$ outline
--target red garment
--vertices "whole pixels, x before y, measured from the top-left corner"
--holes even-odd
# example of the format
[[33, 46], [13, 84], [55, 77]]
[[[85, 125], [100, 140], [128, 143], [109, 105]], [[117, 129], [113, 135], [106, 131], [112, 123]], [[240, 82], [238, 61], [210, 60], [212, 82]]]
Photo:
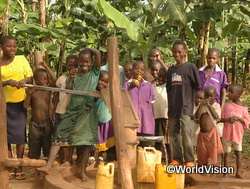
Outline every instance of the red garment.
[[200, 132], [198, 136], [197, 145], [197, 149], [198, 165], [203, 165], [207, 163], [208, 162], [208, 158], [211, 158], [213, 164], [215, 165], [217, 162], [217, 160], [218, 154], [223, 153], [223, 149], [218, 132], [215, 126], [210, 132], [206, 133], [204, 133]]

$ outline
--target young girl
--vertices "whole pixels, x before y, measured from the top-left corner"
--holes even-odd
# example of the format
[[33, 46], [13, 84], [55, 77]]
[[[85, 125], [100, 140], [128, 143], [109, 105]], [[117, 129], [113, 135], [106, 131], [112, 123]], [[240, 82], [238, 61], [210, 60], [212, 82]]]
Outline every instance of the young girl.
[[[55, 132], [58, 125], [63, 116], [63, 115], [66, 111], [67, 107], [69, 103], [70, 98], [70, 94], [69, 94], [61, 92], [55, 94], [54, 97], [53, 102], [54, 100], [55, 115], [54, 132]], [[67, 73], [59, 77], [56, 82], [56, 85], [58, 88], [65, 89], [67, 81], [67, 80], [69, 77], [69, 73], [71, 69], [78, 68], [78, 56], [74, 55], [68, 55], [66, 59], [66, 65]], [[73, 164], [73, 160], [72, 159], [74, 147], [62, 147], [59, 152], [59, 156], [56, 160], [60, 162], [58, 163], [62, 163], [62, 166], [69, 166]]]
[[[249, 123], [250, 121], [248, 111], [248, 107], [244, 104], [241, 102], [240, 97], [243, 93], [243, 89], [242, 85], [237, 84], [233, 84], [229, 86], [229, 92], [228, 96], [231, 101], [233, 102], [229, 102], [224, 105], [222, 113], [222, 117], [221, 122], [224, 122], [223, 137], [222, 135], [223, 147], [225, 152], [224, 161], [224, 166], [228, 166], [229, 158], [229, 153], [231, 152], [231, 148], [232, 144], [235, 150], [236, 160], [236, 177], [241, 179], [242, 177], [239, 173], [241, 166], [241, 158], [242, 144], [242, 140], [244, 133], [244, 128], [247, 129], [249, 128]], [[223, 177], [227, 177], [226, 173]]]
[[201, 102], [195, 114], [195, 118], [198, 120], [200, 127], [200, 132], [198, 136], [197, 145], [197, 149], [198, 165], [208, 165], [209, 158], [211, 158], [213, 166], [214, 165], [218, 162], [217, 161], [218, 154], [223, 153], [223, 150], [219, 135], [217, 130], [215, 126], [218, 120], [219, 122], [220, 118], [221, 112], [220, 106], [219, 104], [214, 102], [216, 97], [216, 91], [215, 87], [209, 86], [205, 88], [204, 93], [205, 100]]
[[[17, 48], [17, 44], [16, 39], [10, 36], [6, 36], [1, 38], [0, 43], [0, 48], [2, 49], [3, 55], [0, 59], [1, 73], [2, 80], [2, 84], [4, 91], [7, 107], [7, 123], [8, 145], [9, 157], [12, 158], [11, 144], [16, 144], [17, 158], [23, 158], [24, 152], [24, 145], [26, 142], [26, 127], [27, 111], [23, 106], [23, 102], [26, 96], [24, 85], [32, 82], [32, 77], [33, 73], [27, 60], [24, 56], [16, 56]], [[13, 179], [14, 177], [18, 180], [25, 179], [25, 174], [20, 166], [14, 170], [16, 171], [10, 171], [9, 179]]]
[[139, 127], [137, 131], [138, 135], [145, 136], [150, 136], [154, 135], [155, 131], [155, 127], [154, 118], [152, 110], [152, 104], [155, 100], [153, 87], [151, 83], [144, 80], [145, 79], [140, 79], [143, 77], [146, 70], [146, 66], [143, 61], [138, 61], [133, 64], [133, 78], [126, 82], [124, 84], [123, 88], [127, 88], [128, 90], [134, 105], [134, 107], [136, 111], [141, 122], [141, 126]]
[[[75, 145], [82, 146], [82, 155], [81, 178], [83, 181], [87, 181], [86, 169], [90, 150], [90, 146], [97, 142], [97, 136], [98, 120], [95, 106], [94, 97], [90, 96], [75, 95], [73, 94], [70, 99], [70, 102], [64, 115], [58, 126], [57, 130], [55, 133], [52, 145], [48, 162], [46, 166], [41, 168], [37, 168], [37, 170], [45, 173], [46, 174], [50, 174], [50, 170], [58, 152], [60, 148], [60, 145]], [[70, 77], [66, 85], [66, 89], [80, 90], [86, 92], [91, 92], [95, 91], [99, 77], [100, 69], [100, 62], [101, 58], [99, 50], [88, 48], [84, 48], [79, 54], [79, 69], [70, 69]], [[92, 54], [96, 55], [95, 56], [94, 64], [92, 67]]]
[[[99, 155], [99, 160], [102, 160], [102, 152], [108, 150], [109, 148], [114, 146], [114, 137], [113, 124], [111, 119], [111, 115], [108, 108], [105, 104], [102, 98], [98, 98], [96, 104], [97, 108], [98, 122], [99, 120], [98, 129], [98, 142], [96, 145], [96, 151], [98, 151], [99, 152], [98, 157]], [[100, 74], [100, 75], [97, 87], [97, 92], [100, 93], [101, 89], [104, 89], [108, 87], [109, 78], [108, 77], [108, 72], [103, 70], [102, 70]]]

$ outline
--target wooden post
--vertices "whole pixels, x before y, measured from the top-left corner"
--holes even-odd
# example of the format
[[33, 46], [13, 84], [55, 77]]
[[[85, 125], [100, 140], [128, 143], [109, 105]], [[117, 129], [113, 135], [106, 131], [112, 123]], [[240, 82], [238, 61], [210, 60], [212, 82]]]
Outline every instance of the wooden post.
[[41, 66], [37, 64], [43, 61], [42, 52], [43, 51], [35, 51], [34, 53], [35, 65], [36, 69], [38, 68], [42, 68], [45, 69]]
[[122, 99], [120, 87], [120, 74], [118, 61], [119, 57], [118, 50], [118, 41], [117, 37], [109, 37], [107, 42], [108, 50], [108, 54], [109, 74], [110, 86], [109, 84], [110, 93], [110, 97], [112, 117], [114, 128], [114, 133], [116, 149], [118, 164], [118, 171], [120, 176], [122, 189], [132, 189], [134, 188], [133, 184], [132, 177], [129, 160], [128, 160], [126, 148], [126, 143], [124, 135], [124, 129], [123, 108]]
[[[4, 92], [3, 93], [2, 81], [0, 81], [0, 120], [0, 142], [0, 161], [1, 163], [3, 161], [1, 160], [8, 158], [7, 138], [7, 132], [6, 113], [6, 102]], [[9, 181], [8, 175], [8, 171], [0, 162], [0, 186], [1, 189], [8, 189], [8, 179]], [[0, 74], [1, 76], [1, 72], [0, 70]]]

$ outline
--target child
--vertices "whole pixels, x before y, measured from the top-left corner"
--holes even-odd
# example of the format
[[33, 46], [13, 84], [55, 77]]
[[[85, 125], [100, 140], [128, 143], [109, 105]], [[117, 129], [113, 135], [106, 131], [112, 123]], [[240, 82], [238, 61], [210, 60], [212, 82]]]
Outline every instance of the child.
[[163, 55], [161, 51], [158, 49], [157, 48], [153, 48], [150, 52], [148, 57], [149, 61], [149, 67], [151, 67], [151, 63], [150, 65], [151, 61], [155, 60], [153, 61], [158, 61], [163, 69], [167, 72], [168, 70], [168, 66], [164, 63], [162, 59], [163, 59]]
[[130, 80], [132, 77], [132, 71], [133, 63], [129, 62], [125, 64], [124, 67], [124, 73], [126, 77], [126, 81]]
[[[229, 158], [229, 153], [231, 152], [231, 148], [232, 144], [235, 150], [236, 160], [236, 177], [242, 179], [242, 177], [239, 173], [241, 166], [241, 158], [242, 144], [242, 140], [244, 133], [244, 128], [247, 129], [249, 128], [249, 120], [250, 122], [248, 111], [248, 107], [244, 104], [241, 102], [240, 97], [243, 93], [243, 89], [242, 85], [237, 84], [233, 84], [229, 86], [229, 92], [228, 96], [231, 101], [233, 102], [229, 102], [224, 105], [222, 113], [222, 117], [221, 122], [224, 122], [223, 137], [222, 135], [223, 147], [225, 152], [224, 161], [224, 166], [228, 166]], [[223, 177], [227, 177], [226, 173]]]
[[[173, 158], [172, 156], [173, 154], [172, 147], [169, 136], [168, 119], [168, 105], [166, 89], [166, 74], [165, 69], [161, 68], [160, 63], [156, 61], [151, 66], [151, 73], [155, 79], [153, 80], [152, 84], [154, 88], [155, 97], [155, 101], [153, 104], [153, 110], [155, 121], [155, 135], [158, 136], [164, 136], [165, 145], [167, 150], [168, 162], [168, 163], [172, 162]], [[155, 145], [156, 149], [161, 150], [163, 155], [162, 156], [162, 157], [166, 157], [164, 149], [163, 149], [161, 144], [157, 143]], [[166, 162], [165, 158], [161, 158], [165, 161]]]
[[[220, 55], [220, 51], [219, 50], [215, 48], [208, 49], [207, 60], [208, 65], [203, 67], [199, 69], [199, 75], [201, 83], [201, 88], [198, 90], [203, 91], [206, 86], [214, 86], [216, 89], [216, 94], [217, 94], [215, 102], [219, 103], [221, 106], [222, 109], [225, 102], [226, 96], [226, 89], [228, 85], [227, 81], [227, 77], [225, 72], [221, 70], [217, 64], [218, 64]], [[220, 134], [222, 134], [223, 127], [219, 131]]]
[[[51, 144], [51, 137], [53, 129], [53, 124], [51, 118], [51, 91], [39, 90], [35, 90], [32, 88], [28, 88], [28, 93], [26, 98], [24, 102], [24, 106], [26, 109], [31, 105], [31, 117], [29, 125], [29, 136], [28, 134], [29, 142], [29, 150], [28, 157], [32, 159], [39, 159], [41, 154], [41, 147], [43, 150], [43, 155], [48, 158]], [[56, 77], [52, 70], [48, 66], [45, 62], [41, 62], [39, 65], [43, 66], [46, 69], [39, 69], [35, 70], [34, 74], [34, 78], [36, 85], [54, 87], [56, 82]], [[48, 74], [51, 76], [51, 82], [49, 79]]]
[[[82, 146], [82, 159], [81, 172], [80, 174], [82, 181], [86, 181], [89, 179], [86, 174], [86, 169], [90, 151], [90, 146], [96, 143], [97, 141], [98, 117], [97, 119], [94, 97], [90, 96], [77, 95], [71, 94], [70, 102], [64, 115], [58, 126], [57, 130], [54, 136], [54, 141], [51, 148], [49, 158], [46, 166], [41, 168], [36, 169], [46, 174], [50, 174], [50, 170], [52, 167], [53, 163], [60, 148], [60, 145], [75, 145]], [[70, 77], [67, 83], [66, 87], [67, 89], [80, 90], [86, 92], [91, 92], [95, 91], [99, 77], [100, 69], [100, 64], [101, 56], [99, 51], [95, 49], [89, 48], [84, 48], [79, 54], [79, 62], [78, 60], [79, 69], [70, 69]], [[92, 65], [93, 59], [92, 54], [95, 56], [93, 67]]]
[[[114, 146], [114, 139], [113, 124], [111, 119], [111, 115], [108, 108], [105, 104], [102, 98], [97, 98], [97, 103], [96, 101], [98, 120], [99, 121], [98, 128], [98, 142], [96, 145], [96, 151], [100, 152], [99, 153], [99, 160], [103, 160], [102, 156], [102, 152], [108, 150], [109, 148]], [[97, 93], [100, 93], [101, 89], [104, 89], [108, 87], [109, 78], [108, 76], [108, 72], [103, 70], [100, 73], [100, 75], [97, 87]]]
[[[173, 44], [172, 51], [174, 57], [176, 61], [176, 65], [171, 66], [168, 70], [167, 75], [167, 86], [168, 100], [169, 132], [171, 141], [173, 145], [174, 159], [171, 163], [173, 165], [178, 165], [183, 164], [182, 144], [184, 149], [184, 159], [187, 166], [194, 166], [194, 157], [192, 141], [192, 137], [191, 116], [193, 116], [193, 112], [194, 96], [196, 90], [200, 87], [200, 83], [197, 69], [195, 65], [186, 61], [187, 48], [185, 43], [182, 41], [178, 41]], [[181, 133], [183, 142], [181, 144]]]
[[[61, 93], [56, 93], [54, 96], [54, 107], [56, 108], [55, 111], [55, 115], [54, 132], [55, 132], [58, 125], [63, 116], [63, 115], [66, 111], [70, 99], [70, 95], [66, 93], [60, 92]], [[56, 85], [58, 88], [65, 89], [66, 84], [69, 77], [69, 73], [71, 69], [78, 68], [78, 57], [75, 55], [68, 55], [66, 59], [66, 66], [67, 72], [66, 74], [59, 77], [56, 82]], [[62, 162], [62, 166], [68, 166], [72, 165], [73, 161], [72, 159], [74, 147], [62, 147], [59, 152], [59, 156], [57, 159], [61, 164]]]
[[198, 136], [197, 145], [197, 149], [198, 165], [208, 165], [208, 161], [210, 157], [214, 166], [217, 162], [217, 160], [218, 154], [223, 153], [223, 150], [218, 131], [215, 126], [216, 126], [217, 121], [221, 120], [220, 119], [221, 111], [220, 106], [218, 103], [214, 102], [216, 97], [216, 91], [215, 87], [211, 86], [209, 86], [205, 88], [204, 93], [205, 100], [201, 102], [195, 114], [195, 118], [198, 120], [200, 127], [200, 132]]
[[[191, 127], [195, 128], [193, 130], [193, 146], [196, 147], [197, 145], [197, 138], [200, 131], [199, 125], [197, 121], [194, 118], [194, 116], [192, 118], [192, 124], [193, 126]], [[194, 102], [195, 100], [194, 109], [194, 115], [195, 113], [197, 110], [201, 102], [203, 101], [204, 97], [204, 92], [202, 91], [197, 91], [195, 94], [195, 98]]]
[[[29, 63], [25, 57], [20, 55], [16, 55], [17, 49], [17, 43], [14, 37], [10, 36], [3, 36], [0, 41], [0, 47], [3, 53], [0, 59], [1, 73], [2, 84], [5, 96], [6, 104], [7, 133], [8, 145], [8, 150], [9, 158], [13, 157], [11, 148], [11, 144], [16, 144], [16, 152], [17, 158], [23, 158], [24, 153], [24, 149], [26, 141], [26, 129], [27, 111], [23, 106], [23, 102], [26, 96], [25, 90], [26, 89], [22, 87], [27, 83], [31, 83], [33, 74], [32, 70], [30, 67]], [[13, 179], [14, 177], [18, 180], [25, 179], [25, 174], [22, 170], [21, 166], [14, 169], [10, 170], [9, 179]]]
[[134, 105], [134, 107], [136, 111], [141, 122], [141, 126], [137, 129], [137, 134], [141, 136], [153, 136], [155, 131], [154, 130], [154, 118], [152, 110], [152, 104], [155, 100], [153, 87], [151, 83], [144, 80], [145, 79], [140, 79], [143, 77], [146, 70], [146, 66], [143, 61], [138, 61], [133, 64], [133, 68], [132, 70], [133, 74], [133, 78], [123, 84], [125, 85], [122, 87], [128, 89], [129, 93]]

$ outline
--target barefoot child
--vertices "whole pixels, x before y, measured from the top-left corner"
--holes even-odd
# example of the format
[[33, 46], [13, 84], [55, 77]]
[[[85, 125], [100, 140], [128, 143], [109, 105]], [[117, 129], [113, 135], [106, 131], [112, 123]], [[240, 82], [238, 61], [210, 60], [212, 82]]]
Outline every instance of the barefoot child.
[[[82, 146], [82, 153], [81, 178], [84, 182], [88, 180], [86, 173], [86, 169], [90, 151], [90, 146], [95, 144], [97, 142], [97, 138], [98, 120], [95, 106], [94, 97], [90, 96], [77, 95], [71, 94], [70, 102], [64, 115], [58, 126], [57, 130], [55, 133], [48, 161], [46, 166], [41, 168], [36, 169], [43, 172], [46, 174], [50, 174], [50, 170], [52, 167], [53, 163], [60, 148], [60, 145], [73, 145]], [[89, 48], [84, 48], [79, 54], [79, 62], [78, 60], [79, 69], [70, 69], [70, 77], [67, 83], [66, 87], [67, 89], [80, 90], [86, 92], [92, 92], [96, 90], [97, 83], [99, 78], [101, 57], [99, 51], [95, 49]], [[96, 56], [95, 57], [94, 62], [92, 55]], [[94, 63], [92, 66], [92, 61]]]
[[[55, 132], [57, 127], [65, 112], [69, 103], [70, 98], [70, 94], [69, 94], [61, 92], [59, 93], [55, 93], [54, 98], [55, 118], [54, 128], [54, 132]], [[56, 82], [56, 85], [58, 88], [65, 89], [67, 81], [69, 77], [69, 73], [71, 69], [78, 68], [78, 56], [74, 55], [68, 55], [66, 59], [66, 65], [67, 73], [59, 77]], [[60, 149], [59, 154], [57, 161], [62, 164], [61, 166], [65, 167], [69, 166], [73, 164], [72, 155], [73, 157], [74, 146], [69, 146], [71, 147], [64, 147]]]
[[153, 136], [155, 132], [154, 119], [152, 108], [152, 103], [155, 101], [153, 85], [150, 83], [141, 78], [143, 77], [146, 70], [146, 66], [144, 62], [140, 61], [138, 61], [133, 64], [133, 78], [128, 81], [124, 83], [123, 88], [129, 89], [128, 90], [128, 91], [132, 100], [135, 109], [141, 122], [141, 126], [137, 129], [137, 134], [141, 136]]
[[195, 118], [198, 120], [200, 127], [200, 132], [198, 136], [197, 145], [197, 149], [198, 165], [208, 165], [209, 157], [212, 161], [213, 166], [214, 165], [218, 162], [217, 161], [218, 154], [223, 153], [223, 150], [218, 131], [215, 126], [218, 120], [219, 122], [220, 118], [221, 110], [219, 104], [214, 102], [216, 97], [216, 91], [215, 87], [209, 86], [204, 89], [204, 95], [205, 99], [200, 105], [197, 110], [195, 114]]
[[[154, 89], [155, 97], [155, 101], [153, 104], [153, 110], [155, 121], [155, 135], [158, 136], [164, 136], [165, 145], [167, 152], [168, 159], [168, 163], [172, 162], [173, 158], [173, 153], [172, 146], [169, 135], [168, 118], [168, 105], [166, 89], [166, 71], [162, 68], [161, 67], [160, 63], [156, 61], [153, 61], [151, 65], [151, 73], [154, 78], [155, 78], [152, 82], [152, 84]], [[165, 157], [166, 157], [165, 151], [163, 147], [160, 143], [155, 143], [155, 145], [156, 149], [161, 150], [162, 154], [162, 159], [165, 163], [166, 161]]]
[[[241, 167], [241, 158], [242, 144], [242, 140], [244, 133], [244, 128], [247, 129], [249, 128], [249, 123], [250, 121], [248, 111], [248, 107], [244, 104], [241, 102], [240, 97], [243, 93], [243, 89], [242, 85], [237, 84], [234, 84], [230, 85], [228, 90], [229, 92], [228, 96], [231, 101], [233, 102], [229, 102], [224, 105], [222, 113], [222, 117], [221, 122], [224, 122], [223, 136], [222, 137], [223, 145], [225, 153], [224, 160], [224, 166], [228, 166], [229, 158], [229, 154], [231, 151], [232, 144], [235, 150], [236, 162], [236, 177], [242, 179], [242, 177], [239, 172]], [[223, 177], [227, 177], [226, 173]]]
[[[38, 89], [34, 90], [33, 88], [28, 88], [28, 93], [24, 102], [24, 106], [26, 109], [31, 105], [31, 118], [29, 124], [29, 129], [28, 142], [29, 148], [28, 157], [32, 159], [39, 159], [41, 154], [41, 147], [43, 152], [44, 157], [48, 157], [49, 155], [51, 144], [51, 137], [53, 130], [53, 124], [51, 118], [51, 106], [52, 108], [51, 99], [51, 91], [40, 90]], [[40, 65], [46, 69], [39, 69], [35, 70], [34, 74], [34, 78], [36, 85], [54, 87], [57, 79], [55, 75], [45, 62], [41, 62]], [[39, 174], [35, 171], [34, 176], [36, 176]], [[49, 78], [50, 75], [51, 81]]]

